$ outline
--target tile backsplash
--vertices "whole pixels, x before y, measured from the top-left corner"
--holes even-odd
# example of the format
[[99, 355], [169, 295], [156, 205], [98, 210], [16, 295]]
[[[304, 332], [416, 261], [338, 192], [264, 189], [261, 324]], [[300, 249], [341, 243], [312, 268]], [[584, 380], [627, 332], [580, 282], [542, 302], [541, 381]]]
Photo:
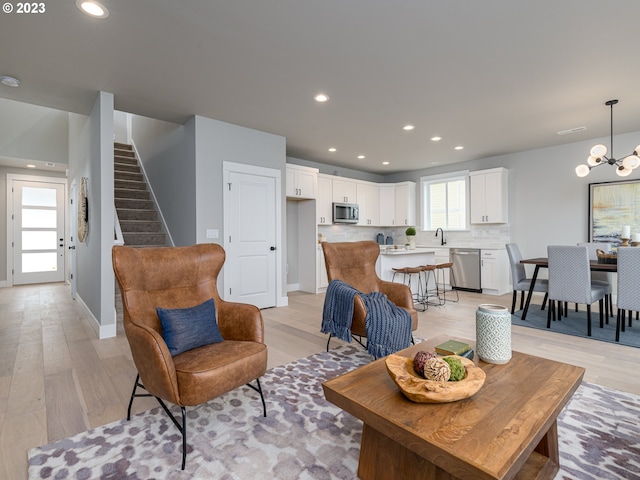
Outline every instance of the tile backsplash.
[[[445, 231], [446, 247], [496, 248], [503, 248], [505, 244], [510, 242], [510, 228], [508, 224], [495, 224], [493, 225], [471, 225], [470, 230], [460, 231]], [[343, 225], [318, 225], [318, 233], [324, 235], [328, 241], [334, 242], [371, 240], [376, 241], [377, 233], [382, 233], [385, 237], [392, 236], [394, 244], [406, 244], [405, 227], [374, 227]], [[435, 237], [435, 231], [421, 231], [417, 228], [416, 244], [435, 247], [440, 246], [441, 237]]]

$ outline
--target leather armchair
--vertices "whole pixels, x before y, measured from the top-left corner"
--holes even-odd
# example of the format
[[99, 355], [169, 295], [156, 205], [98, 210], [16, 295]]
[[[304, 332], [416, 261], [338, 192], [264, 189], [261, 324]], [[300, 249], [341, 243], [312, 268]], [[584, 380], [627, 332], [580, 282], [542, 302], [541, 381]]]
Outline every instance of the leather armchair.
[[[359, 242], [323, 242], [322, 245], [327, 273], [329, 281], [340, 280], [351, 285], [362, 293], [380, 292], [386, 295], [392, 303], [409, 311], [412, 321], [412, 331], [416, 331], [418, 324], [418, 314], [414, 307], [411, 290], [405, 284], [384, 281], [379, 278], [375, 270], [375, 265], [380, 252], [380, 246], [374, 241], [361, 241]], [[354, 310], [351, 328], [352, 335], [366, 337], [365, 319], [367, 313], [362, 299], [357, 294], [354, 298]]]
[[[259, 309], [252, 305], [224, 301], [220, 298], [217, 288], [217, 278], [225, 260], [225, 251], [220, 245], [203, 244], [186, 247], [134, 248], [123, 246], [113, 246], [113, 266], [122, 296], [124, 315], [124, 328], [138, 373], [129, 404], [128, 415], [129, 420], [133, 399], [137, 396], [155, 396], [182, 434], [183, 440], [182, 470], [184, 469], [186, 456], [186, 440], [185, 407], [198, 405], [245, 384], [260, 393], [265, 417], [266, 409], [259, 378], [266, 372], [267, 348], [264, 342], [263, 320]], [[173, 309], [193, 307], [210, 299], [214, 300], [218, 325], [224, 341], [189, 350], [172, 357], [162, 336], [162, 326], [156, 312], [156, 307]], [[182, 426], [169, 411], [163, 401], [168, 401], [182, 407]], [[137, 387], [143, 387], [149, 394], [136, 394]], [[257, 387], [248, 383], [257, 380]]]

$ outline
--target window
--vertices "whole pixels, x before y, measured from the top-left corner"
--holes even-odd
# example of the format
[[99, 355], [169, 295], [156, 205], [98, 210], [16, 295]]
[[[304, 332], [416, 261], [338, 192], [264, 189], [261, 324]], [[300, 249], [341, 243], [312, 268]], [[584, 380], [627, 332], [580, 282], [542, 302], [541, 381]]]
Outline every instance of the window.
[[425, 230], [434, 230], [440, 227], [449, 230], [466, 230], [468, 214], [467, 207], [468, 171], [421, 178], [423, 224]]

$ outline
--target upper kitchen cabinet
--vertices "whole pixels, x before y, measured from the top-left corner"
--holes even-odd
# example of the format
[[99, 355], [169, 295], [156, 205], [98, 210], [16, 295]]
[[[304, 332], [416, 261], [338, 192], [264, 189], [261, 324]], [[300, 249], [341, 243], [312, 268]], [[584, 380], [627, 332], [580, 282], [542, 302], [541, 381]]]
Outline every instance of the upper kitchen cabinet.
[[332, 188], [333, 189], [332, 196], [333, 202], [340, 203], [351, 203], [355, 204], [357, 201], [357, 182], [344, 179], [335, 179], [334, 177]]
[[359, 208], [359, 220], [358, 225], [371, 226], [378, 226], [380, 223], [380, 205], [379, 186], [375, 183], [357, 183], [357, 195], [356, 197]]
[[286, 197], [294, 199], [316, 199], [317, 183], [318, 169], [290, 164], [286, 164]]
[[416, 186], [415, 182], [402, 182], [395, 185], [395, 225], [398, 226], [416, 226]]
[[379, 184], [380, 200], [380, 226], [411, 226], [415, 225], [416, 217], [416, 191], [415, 182], [403, 182], [395, 184]]
[[495, 168], [493, 169], [470, 172], [470, 224], [487, 224], [508, 223], [508, 170], [504, 168]]
[[333, 183], [332, 176], [322, 174], [318, 174], [317, 183], [317, 198], [316, 205], [317, 225], [332, 225], [332, 185]]

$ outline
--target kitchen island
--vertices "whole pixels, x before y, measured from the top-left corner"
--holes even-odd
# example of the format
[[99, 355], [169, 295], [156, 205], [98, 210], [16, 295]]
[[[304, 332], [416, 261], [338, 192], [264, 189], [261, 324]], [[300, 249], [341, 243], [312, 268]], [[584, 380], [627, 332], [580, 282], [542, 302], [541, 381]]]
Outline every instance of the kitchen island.
[[[432, 265], [436, 264], [436, 252], [434, 248], [428, 247], [417, 247], [412, 250], [408, 250], [403, 246], [382, 246], [376, 265], [376, 272], [381, 279], [387, 281], [392, 281], [393, 275], [393, 268], [414, 267], [425, 265]], [[417, 294], [418, 283], [416, 281], [416, 275], [414, 275], [411, 287], [414, 294]], [[403, 275], [396, 275], [395, 282], [404, 283]], [[433, 288], [436, 286], [430, 283], [429, 288]]]

